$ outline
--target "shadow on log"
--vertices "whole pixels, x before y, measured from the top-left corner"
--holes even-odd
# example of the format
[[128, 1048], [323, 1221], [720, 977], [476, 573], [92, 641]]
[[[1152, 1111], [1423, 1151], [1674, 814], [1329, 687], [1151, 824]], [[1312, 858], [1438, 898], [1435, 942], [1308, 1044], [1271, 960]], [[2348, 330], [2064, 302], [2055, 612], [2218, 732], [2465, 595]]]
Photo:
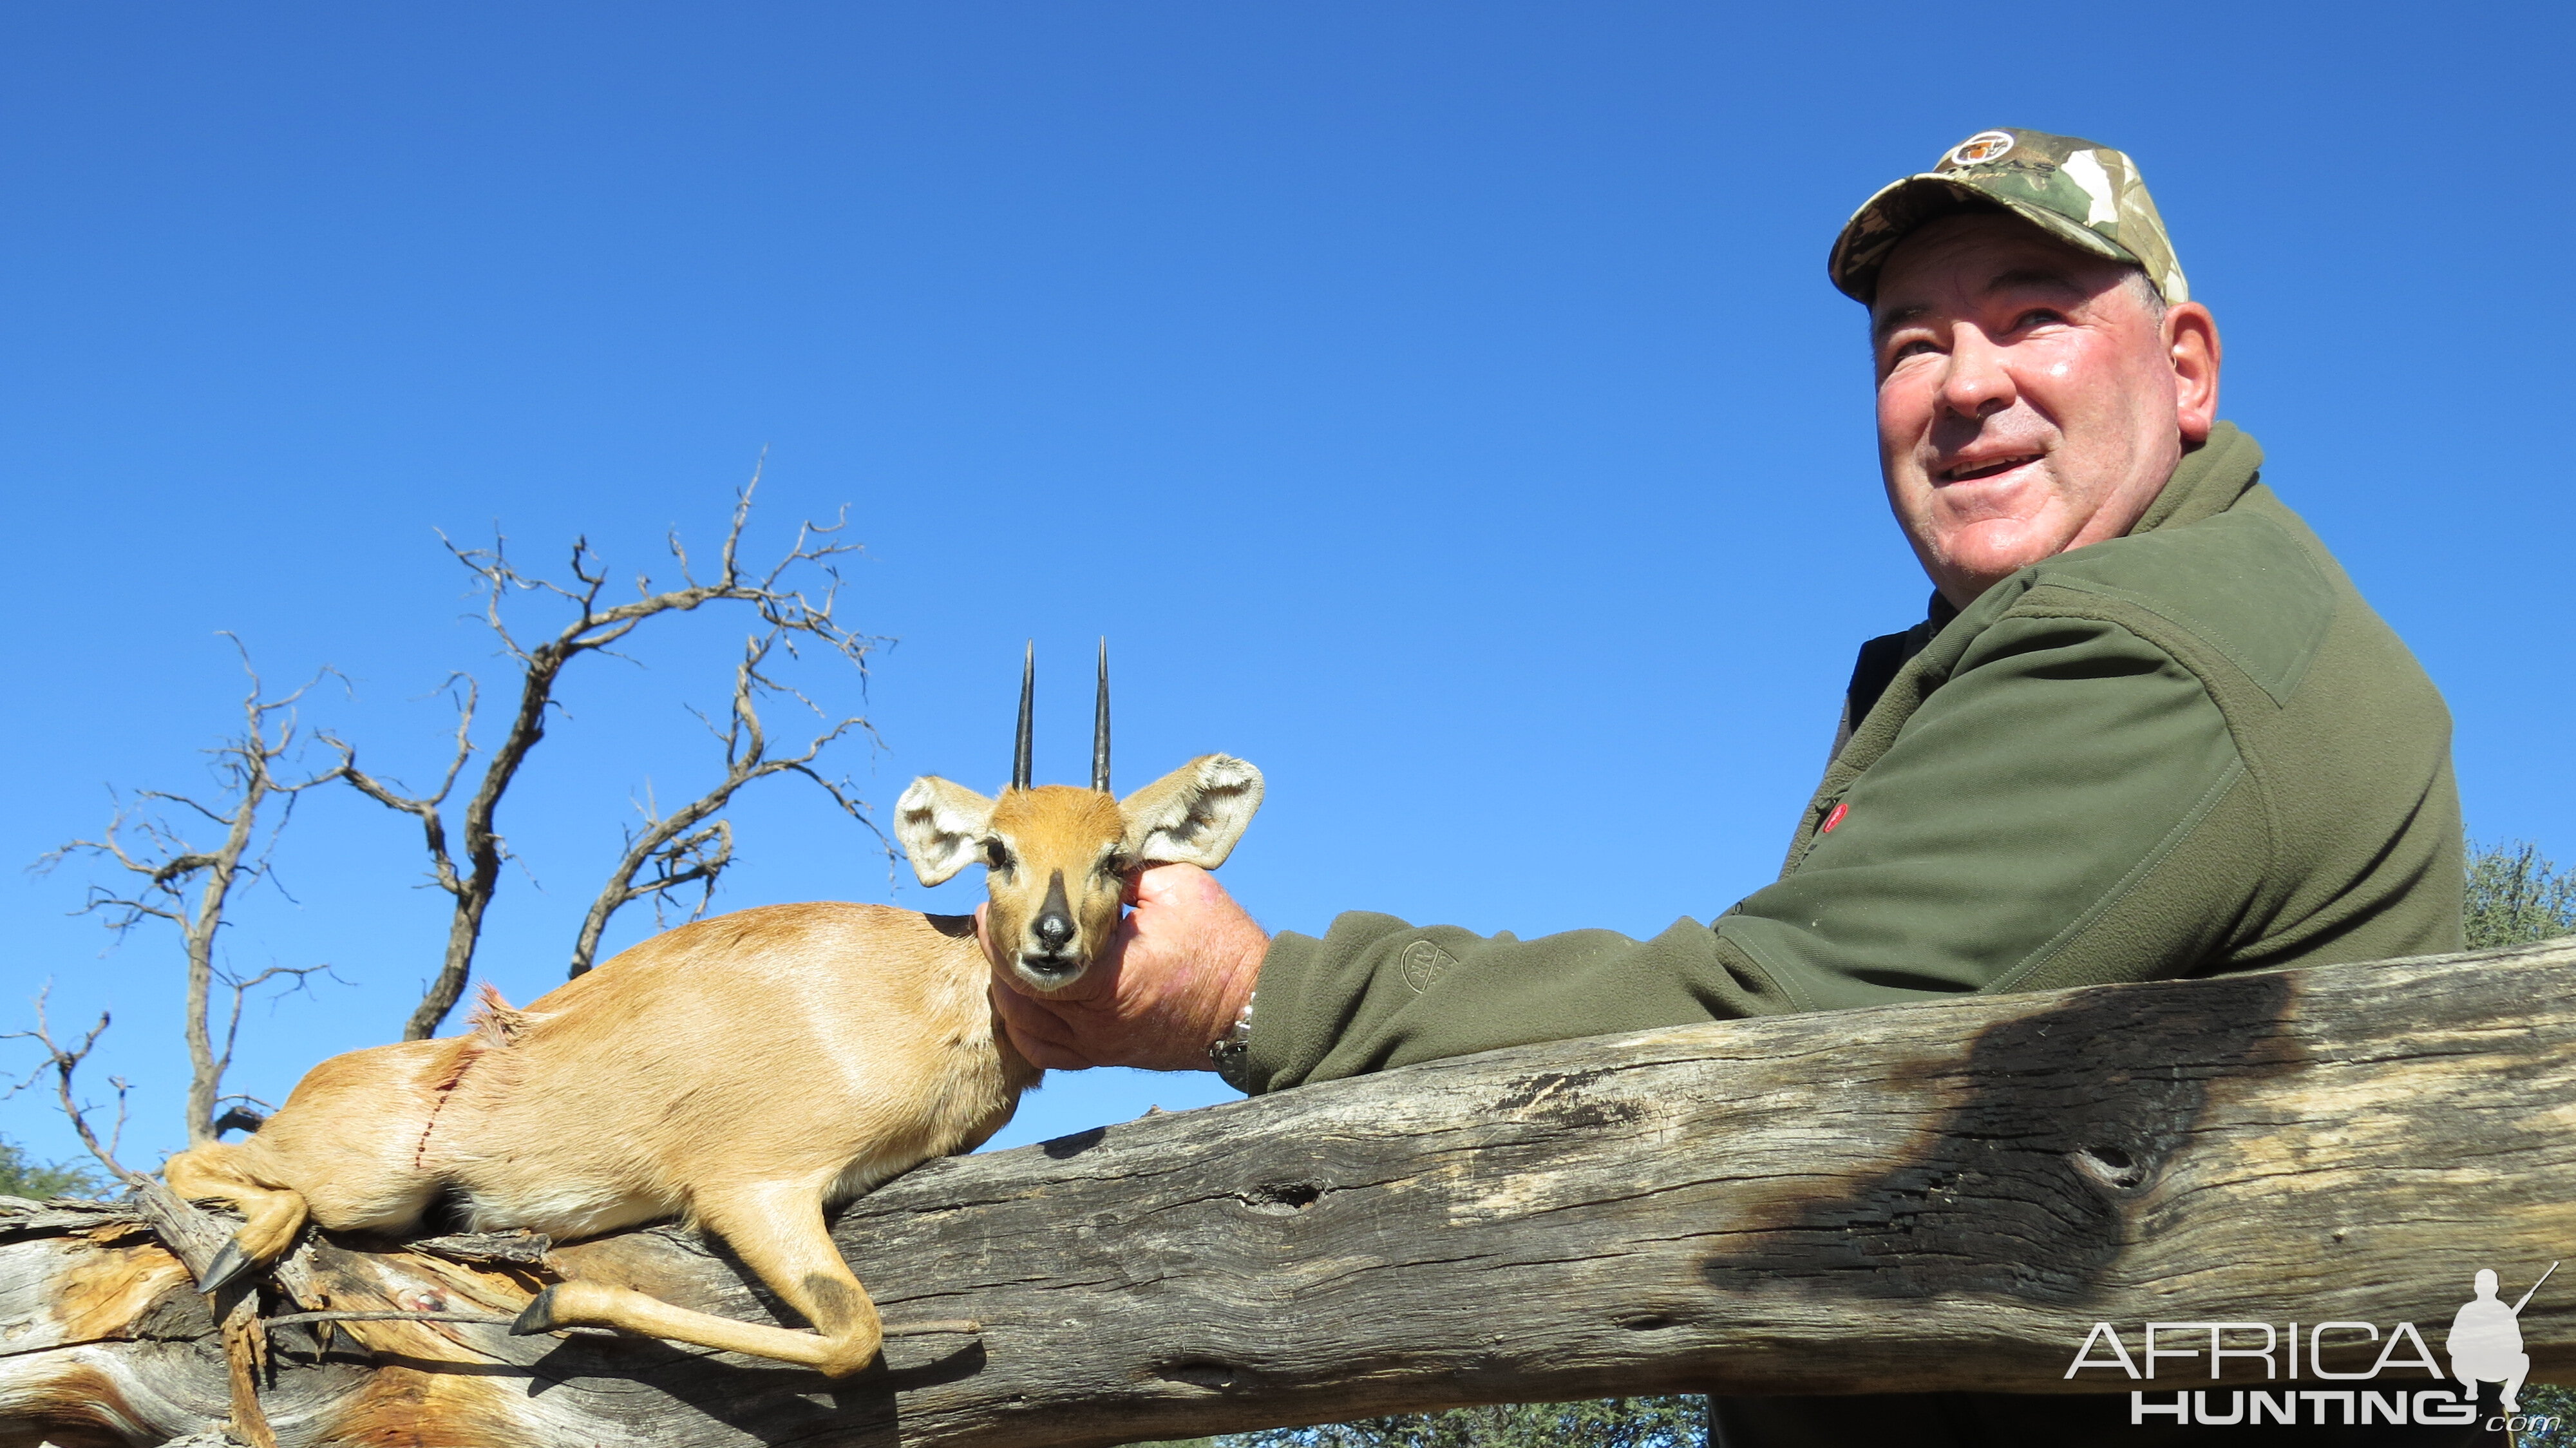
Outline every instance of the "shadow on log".
[[[2040, 1392], [2133, 1387], [2116, 1371], [2064, 1376], [2094, 1322], [2114, 1323], [2134, 1357], [2145, 1322], [2414, 1322], [2436, 1348], [2479, 1267], [2496, 1268], [2512, 1296], [2576, 1244], [2576, 941], [2479, 955], [1957, 1001], [1710, 1025], [1515, 1049], [1102, 1128], [1019, 1150], [929, 1163], [843, 1211], [834, 1235], [892, 1324], [972, 1318], [982, 1334], [894, 1338], [880, 1367], [842, 1384], [777, 1364], [603, 1334], [513, 1339], [498, 1325], [380, 1320], [277, 1325], [263, 1404], [280, 1443], [473, 1445], [1091, 1445], [1466, 1404], [1681, 1391], [1845, 1393], [1941, 1388]], [[0, 1211], [0, 1445], [164, 1444], [225, 1419], [227, 1362], [185, 1266], [129, 1206], [11, 1203]], [[506, 1316], [561, 1274], [612, 1280], [704, 1311], [793, 1323], [701, 1238], [663, 1227], [562, 1246], [507, 1236], [392, 1244], [309, 1236], [262, 1301], [265, 1314], [410, 1310]], [[2576, 1288], [2551, 1286], [2521, 1316], [2535, 1382], [2576, 1374]]]

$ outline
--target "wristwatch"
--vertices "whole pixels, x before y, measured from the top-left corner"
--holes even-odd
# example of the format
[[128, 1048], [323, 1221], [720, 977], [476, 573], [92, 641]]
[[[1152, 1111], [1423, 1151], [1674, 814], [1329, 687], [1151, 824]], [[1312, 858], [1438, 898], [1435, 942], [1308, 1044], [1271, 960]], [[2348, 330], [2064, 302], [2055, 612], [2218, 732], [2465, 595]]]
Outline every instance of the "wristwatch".
[[1249, 995], [1231, 1027], [1205, 1049], [1219, 1077], [1234, 1089], [1250, 1094], [1248, 1051], [1255, 993]]

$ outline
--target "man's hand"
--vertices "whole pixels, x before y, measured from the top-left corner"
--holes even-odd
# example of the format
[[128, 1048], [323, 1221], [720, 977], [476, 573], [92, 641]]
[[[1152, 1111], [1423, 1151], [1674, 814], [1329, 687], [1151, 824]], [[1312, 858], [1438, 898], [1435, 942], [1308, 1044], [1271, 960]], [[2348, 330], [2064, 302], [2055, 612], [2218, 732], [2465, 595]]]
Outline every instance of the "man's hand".
[[[1252, 991], [1270, 938], [1204, 869], [1175, 864], [1145, 868], [1131, 882], [1127, 899], [1132, 906], [1103, 953], [1077, 982], [1057, 992], [1039, 996], [998, 963], [990, 994], [1013, 1042], [1034, 1065], [1069, 1070], [1111, 1064], [1159, 1070], [1212, 1070], [1205, 1048], [1231, 1028]], [[975, 919], [988, 959], [995, 958], [981, 905]]]

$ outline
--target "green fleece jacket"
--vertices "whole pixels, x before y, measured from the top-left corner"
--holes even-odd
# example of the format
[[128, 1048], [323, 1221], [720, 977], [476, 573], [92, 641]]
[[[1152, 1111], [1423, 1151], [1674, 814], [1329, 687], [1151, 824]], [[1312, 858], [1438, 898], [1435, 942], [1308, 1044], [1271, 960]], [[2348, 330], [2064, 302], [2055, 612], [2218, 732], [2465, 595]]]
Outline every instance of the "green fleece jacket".
[[2259, 481], [2260, 447], [2224, 423], [2183, 464], [2128, 536], [2061, 554], [1996, 583], [1970, 606], [1864, 648], [1843, 740], [1799, 825], [1782, 875], [1708, 925], [1686, 917], [1648, 941], [1586, 930], [1526, 941], [1358, 912], [1339, 916], [1322, 939], [1282, 932], [1261, 969], [1245, 1067], [1256, 1092], [1521, 1044], [1743, 1016], [2460, 950], [2463, 845], [2444, 703], [2420, 667], [2303, 522]]

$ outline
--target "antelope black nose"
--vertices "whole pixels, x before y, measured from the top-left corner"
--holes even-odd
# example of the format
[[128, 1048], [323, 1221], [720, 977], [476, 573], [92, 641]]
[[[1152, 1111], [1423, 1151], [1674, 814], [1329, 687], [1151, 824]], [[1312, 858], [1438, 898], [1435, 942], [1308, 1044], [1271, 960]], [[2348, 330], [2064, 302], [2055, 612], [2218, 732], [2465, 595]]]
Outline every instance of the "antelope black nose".
[[1072, 939], [1075, 933], [1062, 871], [1058, 870], [1051, 873], [1048, 892], [1031, 926], [1032, 933], [1050, 954], [1060, 953]]

